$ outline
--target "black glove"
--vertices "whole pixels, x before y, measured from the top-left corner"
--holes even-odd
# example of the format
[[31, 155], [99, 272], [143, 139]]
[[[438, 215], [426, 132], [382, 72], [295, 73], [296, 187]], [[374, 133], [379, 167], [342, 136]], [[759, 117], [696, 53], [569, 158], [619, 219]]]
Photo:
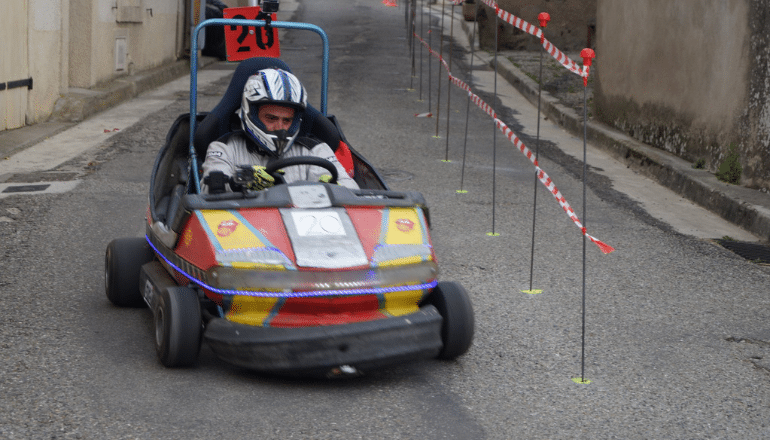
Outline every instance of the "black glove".
[[209, 194], [220, 194], [226, 192], [226, 184], [230, 183], [231, 178], [220, 171], [214, 171], [209, 174], [205, 179], [204, 177], [204, 183], [208, 186], [209, 190]]

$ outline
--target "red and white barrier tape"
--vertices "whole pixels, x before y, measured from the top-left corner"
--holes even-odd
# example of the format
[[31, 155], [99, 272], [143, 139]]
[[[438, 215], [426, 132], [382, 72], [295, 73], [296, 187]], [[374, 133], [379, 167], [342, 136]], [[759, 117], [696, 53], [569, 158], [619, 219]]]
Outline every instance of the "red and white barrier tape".
[[456, 85], [467, 92], [472, 101], [483, 111], [491, 117], [497, 121], [497, 116], [493, 108], [490, 106], [477, 95], [473, 93], [469, 85], [461, 80], [455, 77], [449, 73], [449, 78], [450, 82]]
[[382, 2], [385, 6], [392, 7], [396, 7], [398, 6], [395, 0], [383, 0]]
[[432, 49], [427, 42], [426, 42], [416, 33], [414, 33], [414, 36], [418, 38], [418, 39], [424, 47], [425, 46], [429, 53], [439, 60], [444, 67], [445, 70], [449, 71], [449, 67], [447, 63], [440, 54]]
[[440, 54], [434, 50], [416, 33], [413, 35], [420, 41], [422, 45], [426, 47], [430, 54], [439, 60], [448, 74], [449, 80], [456, 85], [467, 92], [470, 95], [473, 102], [493, 119], [497, 119], [497, 115], [491, 107], [485, 103], [482, 99], [472, 92], [470, 86], [461, 80], [453, 76], [449, 70], [449, 66]]
[[537, 26], [533, 25], [518, 17], [500, 8], [494, 0], [482, 0], [483, 3], [495, 10], [496, 15], [504, 21], [523, 31], [540, 39], [542, 44], [546, 51], [564, 67], [570, 71], [582, 77], [588, 77], [589, 73], [589, 68], [585, 66], [581, 68], [580, 65], [571, 59], [548, 40], [544, 36], [543, 31]]
[[560, 192], [553, 181], [550, 178], [539, 166], [538, 162], [533, 154], [515, 134], [510, 128], [499, 119], [495, 119], [496, 124], [510, 141], [532, 162], [536, 169], [538, 179], [552, 194], [570, 218], [581, 230], [585, 236], [599, 247], [602, 252], [606, 254], [615, 251], [613, 247], [599, 240], [587, 233], [586, 229], [582, 224], [572, 208]]
[[454, 77], [449, 70], [448, 65], [438, 53], [431, 48], [416, 32], [414, 35], [428, 50], [430, 54], [439, 59], [447, 72], [450, 82], [456, 85], [468, 93], [471, 99], [477, 106], [494, 119], [496, 125], [511, 142], [532, 162], [536, 169], [538, 179], [552, 194], [570, 218], [587, 238], [598, 246], [602, 252], [606, 254], [615, 251], [613, 247], [603, 242], [588, 234], [586, 229], [569, 204], [546, 173], [540, 168], [538, 163], [533, 154], [505, 123], [498, 119], [495, 110], [474, 93], [469, 85], [458, 78]]

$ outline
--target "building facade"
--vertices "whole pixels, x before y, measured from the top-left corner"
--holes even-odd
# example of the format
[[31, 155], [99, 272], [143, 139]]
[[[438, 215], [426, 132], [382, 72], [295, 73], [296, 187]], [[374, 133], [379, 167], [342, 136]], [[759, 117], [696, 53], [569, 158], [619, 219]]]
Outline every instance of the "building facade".
[[[204, 17], [206, 0], [3, 0], [3, 12], [0, 16], [0, 130], [7, 130], [46, 121], [58, 106], [66, 106], [64, 98], [73, 91], [87, 93], [121, 77], [139, 73], [188, 57], [191, 16]], [[256, 0], [224, 0], [225, 4], [231, 6], [250, 6]]]
[[[498, 7], [533, 24], [538, 25], [538, 15], [542, 12], [546, 12], [551, 16], [551, 20], [546, 27], [545, 33], [547, 38], [563, 51], [579, 51], [586, 47], [594, 47], [597, 0], [497, 0]], [[495, 13], [493, 9], [486, 5], [480, 0], [475, 0], [479, 5], [479, 45], [486, 50], [494, 50], [495, 44], [495, 27], [497, 27], [497, 46], [499, 50], [539, 50], [539, 42], [535, 39], [521, 31], [500, 20], [495, 21]]]
[[597, 50], [595, 100], [595, 111], [600, 120], [631, 135], [641, 141], [672, 153], [715, 172], [734, 146], [742, 169], [741, 185], [770, 191], [770, 2], [763, 0], [692, 0], [672, 2], [647, 0], [597, 0]]

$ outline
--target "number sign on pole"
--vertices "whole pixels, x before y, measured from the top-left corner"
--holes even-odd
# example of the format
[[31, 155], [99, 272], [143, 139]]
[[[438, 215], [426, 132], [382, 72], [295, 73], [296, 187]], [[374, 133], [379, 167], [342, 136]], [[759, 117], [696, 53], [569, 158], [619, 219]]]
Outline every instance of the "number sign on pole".
[[[237, 26], [225, 25], [225, 38], [228, 61], [239, 61], [254, 57], [280, 57], [278, 30], [272, 27], [262, 27], [256, 28], [252, 26]], [[223, 18], [242, 19], [264, 19], [259, 16], [261, 10], [260, 6], [250, 7], [226, 8], [223, 12]], [[271, 20], [276, 20], [276, 14], [271, 14]]]

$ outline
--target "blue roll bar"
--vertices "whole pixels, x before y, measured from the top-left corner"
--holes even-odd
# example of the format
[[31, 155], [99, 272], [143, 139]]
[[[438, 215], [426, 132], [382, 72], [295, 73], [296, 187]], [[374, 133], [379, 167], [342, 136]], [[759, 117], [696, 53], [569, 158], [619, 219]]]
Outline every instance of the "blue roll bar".
[[[200, 23], [192, 32], [190, 62], [190, 132], [189, 143], [191, 167], [196, 193], [200, 193], [200, 179], [198, 173], [197, 157], [194, 146], [194, 136], [197, 124], [197, 81], [198, 59], [198, 35], [203, 28], [214, 25], [246, 26], [251, 27], [265, 27], [267, 21], [261, 20], [235, 19], [209, 19]], [[287, 29], [308, 30], [316, 33], [321, 37], [323, 44], [321, 99], [320, 112], [327, 115], [327, 102], [329, 55], [329, 40], [324, 30], [314, 24], [276, 21], [271, 21], [271, 27]]]

